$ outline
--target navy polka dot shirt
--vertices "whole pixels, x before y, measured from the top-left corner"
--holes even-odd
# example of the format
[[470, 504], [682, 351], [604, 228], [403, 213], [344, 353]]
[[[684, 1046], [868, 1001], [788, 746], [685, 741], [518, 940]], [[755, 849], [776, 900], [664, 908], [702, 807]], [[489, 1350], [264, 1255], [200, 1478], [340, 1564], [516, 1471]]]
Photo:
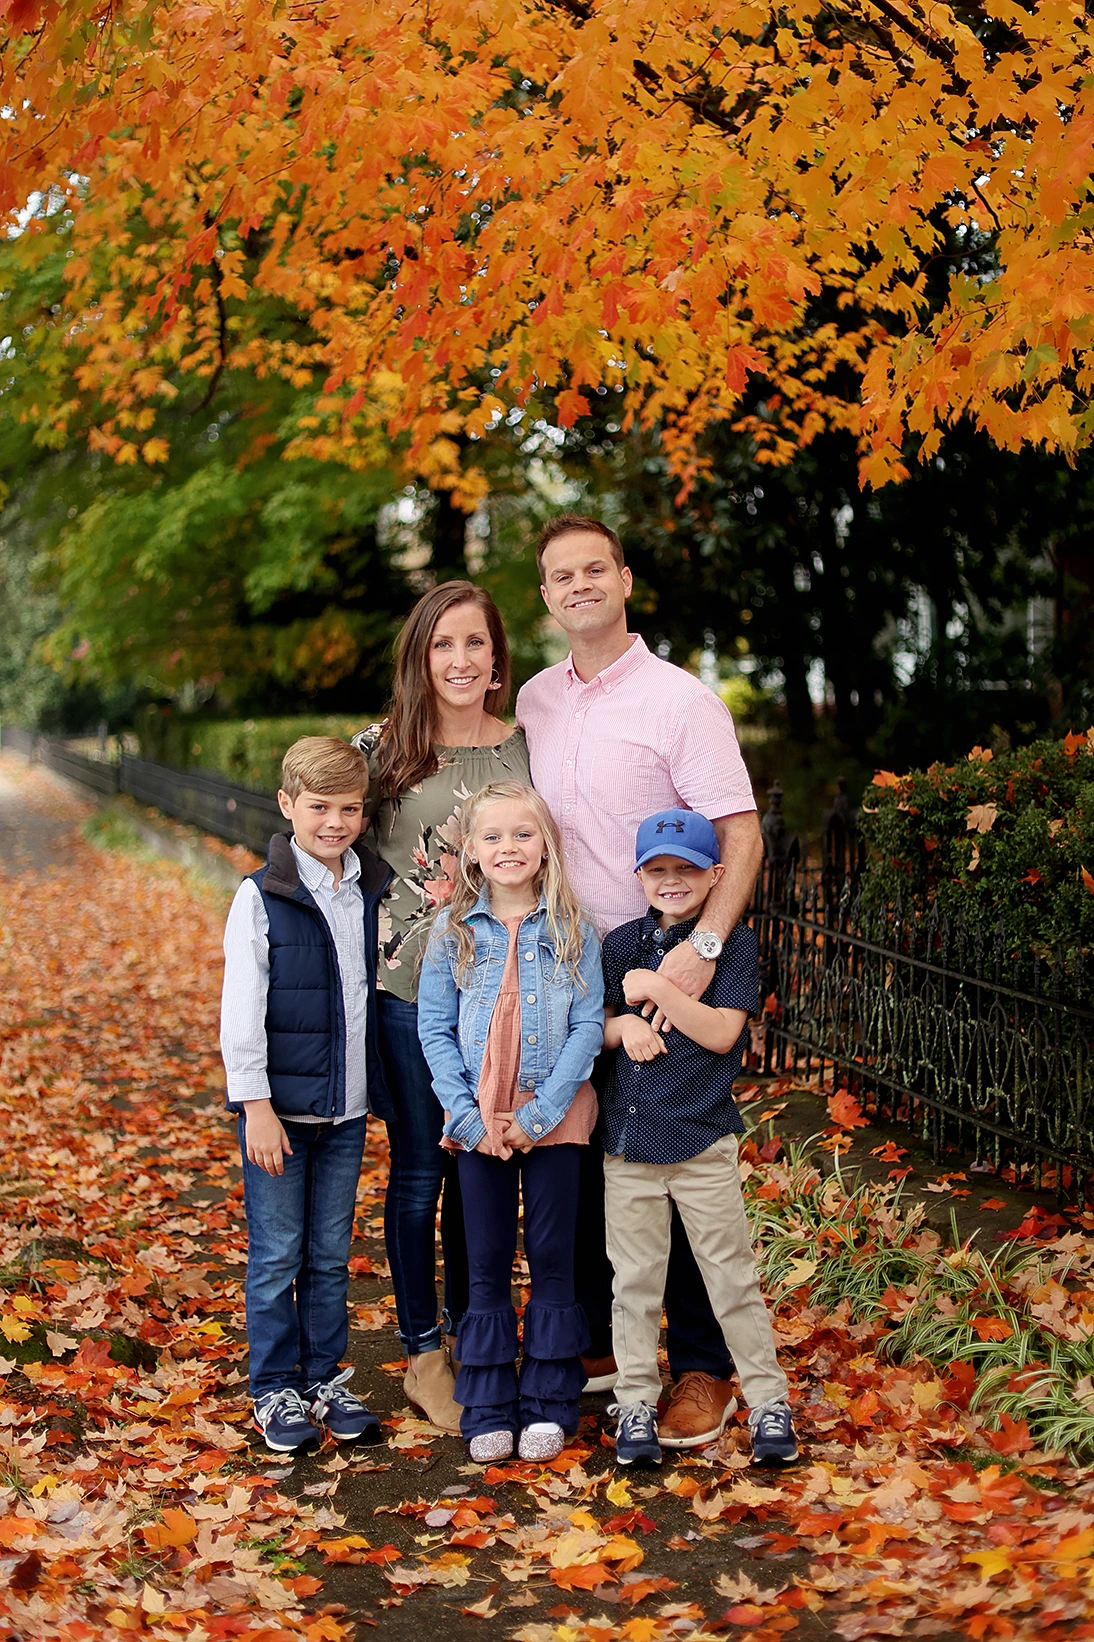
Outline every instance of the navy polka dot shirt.
[[[656, 1164], [680, 1163], [692, 1158], [729, 1133], [741, 1133], [744, 1126], [731, 1090], [740, 1070], [747, 1026], [733, 1049], [723, 1054], [704, 1048], [672, 1027], [665, 1035], [667, 1053], [645, 1063], [633, 1062], [622, 1047], [613, 1054], [602, 1101], [604, 1147], [609, 1155], [624, 1155], [628, 1161]], [[619, 1013], [639, 1014], [642, 1008], [625, 1003], [623, 978], [631, 968], [658, 969], [664, 954], [685, 939], [695, 926], [694, 918], [664, 929], [652, 912], [609, 933], [603, 941], [604, 1001]], [[758, 1004], [759, 975], [757, 938], [751, 928], [740, 922], [728, 937], [702, 1002], [714, 1008], [737, 1008], [754, 1015]]]

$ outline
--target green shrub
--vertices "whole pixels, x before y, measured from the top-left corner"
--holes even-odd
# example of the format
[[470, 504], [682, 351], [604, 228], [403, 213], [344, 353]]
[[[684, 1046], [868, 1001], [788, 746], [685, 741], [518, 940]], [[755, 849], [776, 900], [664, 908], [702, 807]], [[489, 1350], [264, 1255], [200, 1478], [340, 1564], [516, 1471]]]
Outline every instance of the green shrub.
[[310, 735], [330, 735], [346, 738], [375, 720], [378, 714], [363, 712], [352, 717], [312, 715], [265, 719], [230, 720], [174, 717], [153, 708], [138, 726], [142, 757], [177, 768], [197, 767], [217, 771], [246, 787], [274, 792], [279, 784], [281, 760], [287, 748], [299, 737]]
[[862, 896], [867, 905], [892, 907], [899, 901], [907, 913], [921, 915], [931, 906], [989, 932], [1001, 927], [1009, 956], [1050, 958], [1062, 950], [1069, 959], [1094, 943], [1094, 728], [1084, 736], [1070, 734], [1062, 741], [1041, 740], [1000, 756], [978, 746], [957, 766], [936, 765], [901, 776], [879, 771], [863, 797], [861, 820], [868, 853]]

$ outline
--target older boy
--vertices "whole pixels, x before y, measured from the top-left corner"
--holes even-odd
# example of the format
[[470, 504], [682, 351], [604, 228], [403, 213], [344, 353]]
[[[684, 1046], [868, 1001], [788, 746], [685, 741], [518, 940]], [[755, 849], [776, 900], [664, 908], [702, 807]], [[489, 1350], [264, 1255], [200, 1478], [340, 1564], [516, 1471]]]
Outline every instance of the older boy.
[[[701, 1000], [690, 996], [662, 971], [663, 959], [688, 937], [722, 873], [716, 828], [698, 812], [675, 808], [651, 816], [637, 829], [636, 870], [649, 906], [648, 914], [609, 933], [603, 944], [606, 1020], [604, 1047], [617, 1050], [603, 1101], [607, 1243], [614, 1270], [613, 1335], [619, 1371], [612, 1410], [618, 1417], [616, 1458], [621, 1465], [660, 1463], [655, 1409], [662, 1389], [657, 1366], [657, 1343], [669, 1250], [672, 1206], [678, 1210], [751, 1411], [754, 1464], [789, 1464], [798, 1457], [784, 1374], [777, 1360], [772, 1329], [759, 1285], [740, 1185], [736, 1137], [744, 1128], [731, 1091], [741, 1064], [741, 1039], [759, 991], [755, 932], [740, 922], [730, 931]], [[651, 1004], [670, 1023], [668, 1033], [657, 1032], [640, 1011]]]
[[363, 754], [333, 737], [304, 737], [285, 754], [278, 802], [293, 831], [271, 838], [267, 865], [242, 882], [230, 910], [224, 937], [225, 963], [221, 1032], [229, 1109], [238, 1114], [249, 1244], [246, 1284], [246, 1313], [255, 1426], [275, 1452], [295, 1452], [319, 1447], [322, 1424], [337, 1441], [378, 1442], [380, 1422], [346, 1386], [353, 1369], [338, 1370], [348, 1342], [348, 1260], [370, 1091], [382, 1086], [374, 1011], [378, 902], [391, 873], [370, 851], [351, 848], [361, 829], [368, 774]]

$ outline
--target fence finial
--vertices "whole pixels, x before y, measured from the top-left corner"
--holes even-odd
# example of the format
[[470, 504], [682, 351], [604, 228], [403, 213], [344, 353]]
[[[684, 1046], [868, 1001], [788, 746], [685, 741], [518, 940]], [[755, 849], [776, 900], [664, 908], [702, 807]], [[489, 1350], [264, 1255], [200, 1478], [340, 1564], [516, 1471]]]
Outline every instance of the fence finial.
[[767, 860], [775, 862], [783, 862], [786, 858], [789, 848], [790, 840], [782, 810], [783, 790], [777, 779], [768, 790], [768, 809], [762, 819], [761, 826]]

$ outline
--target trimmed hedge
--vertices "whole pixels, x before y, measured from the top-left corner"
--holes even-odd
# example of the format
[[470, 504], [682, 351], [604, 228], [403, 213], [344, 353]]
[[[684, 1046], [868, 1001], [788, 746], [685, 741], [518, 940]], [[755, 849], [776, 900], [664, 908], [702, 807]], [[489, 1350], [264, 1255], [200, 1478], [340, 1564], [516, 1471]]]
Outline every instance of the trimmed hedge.
[[266, 792], [277, 791], [283, 754], [296, 739], [308, 735], [331, 735], [345, 739], [375, 720], [379, 715], [363, 711], [354, 717], [313, 715], [263, 719], [230, 720], [175, 717], [153, 708], [137, 727], [142, 757], [176, 768], [200, 767], [222, 773], [243, 786]]
[[871, 905], [900, 903], [908, 913], [921, 915], [934, 905], [950, 918], [959, 917], [989, 933], [1001, 927], [1007, 952], [1019, 960], [1030, 955], [1048, 960], [1062, 952], [1068, 959], [1094, 944], [1094, 727], [1084, 735], [1070, 734], [1062, 741], [1041, 740], [1000, 756], [976, 746], [963, 762], [900, 775], [879, 771], [863, 796], [861, 821], [868, 851], [862, 898]]

